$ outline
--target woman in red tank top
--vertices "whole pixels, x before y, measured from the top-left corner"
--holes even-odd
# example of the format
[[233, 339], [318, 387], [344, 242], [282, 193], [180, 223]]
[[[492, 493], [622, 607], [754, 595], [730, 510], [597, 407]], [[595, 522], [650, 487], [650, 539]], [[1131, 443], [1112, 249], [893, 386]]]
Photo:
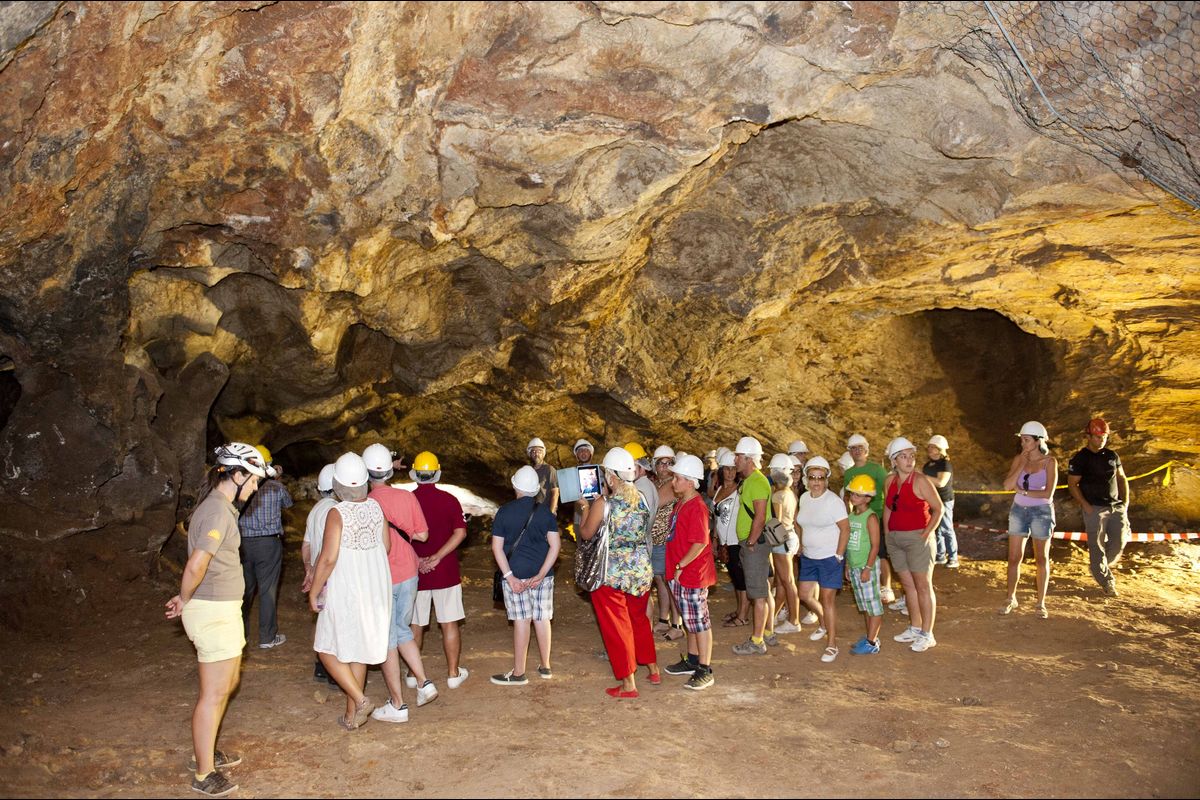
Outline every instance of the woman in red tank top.
[[904, 588], [910, 620], [909, 628], [893, 638], [898, 642], [909, 643], [914, 651], [922, 652], [937, 644], [933, 632], [936, 610], [936, 597], [932, 582], [937, 542], [933, 536], [943, 512], [942, 502], [931, 479], [916, 469], [916, 447], [905, 438], [899, 437], [888, 444], [887, 453], [894, 469], [885, 482], [884, 524], [887, 548], [892, 565]]

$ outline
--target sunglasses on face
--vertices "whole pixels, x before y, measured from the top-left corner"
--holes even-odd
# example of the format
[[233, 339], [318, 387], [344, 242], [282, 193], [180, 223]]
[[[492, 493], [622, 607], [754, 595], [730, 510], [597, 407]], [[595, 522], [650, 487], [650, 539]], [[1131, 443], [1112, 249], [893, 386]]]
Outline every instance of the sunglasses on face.
[[807, 480], [811, 482], [814, 481], [826, 481], [828, 476], [822, 475], [807, 475]]

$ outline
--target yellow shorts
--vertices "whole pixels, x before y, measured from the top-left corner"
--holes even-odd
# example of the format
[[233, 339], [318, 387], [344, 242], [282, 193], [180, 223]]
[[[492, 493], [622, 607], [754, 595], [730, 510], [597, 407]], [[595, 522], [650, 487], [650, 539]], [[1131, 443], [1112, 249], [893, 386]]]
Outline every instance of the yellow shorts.
[[201, 600], [193, 598], [183, 607], [182, 620], [185, 631], [196, 649], [199, 662], [209, 663], [227, 660], [241, 656], [246, 643], [241, 608], [242, 600], [224, 601]]

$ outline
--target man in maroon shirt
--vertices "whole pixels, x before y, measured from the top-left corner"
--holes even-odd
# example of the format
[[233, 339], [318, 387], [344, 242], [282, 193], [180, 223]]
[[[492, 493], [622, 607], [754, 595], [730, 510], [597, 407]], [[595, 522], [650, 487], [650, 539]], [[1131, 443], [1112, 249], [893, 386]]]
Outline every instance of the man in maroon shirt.
[[421, 452], [414, 460], [410, 476], [417, 484], [414, 492], [429, 527], [429, 538], [423, 542], [413, 541], [413, 547], [418, 557], [418, 588], [412, 622], [412, 629], [418, 647], [422, 646], [424, 630], [432, 621], [431, 612], [435, 615], [441, 629], [448, 671], [447, 686], [457, 688], [468, 678], [468, 670], [459, 666], [461, 647], [459, 623], [465, 616], [462, 599], [461, 575], [457, 552], [466, 535], [466, 528], [461, 504], [454, 496], [436, 486], [441, 477], [440, 464], [432, 452]]

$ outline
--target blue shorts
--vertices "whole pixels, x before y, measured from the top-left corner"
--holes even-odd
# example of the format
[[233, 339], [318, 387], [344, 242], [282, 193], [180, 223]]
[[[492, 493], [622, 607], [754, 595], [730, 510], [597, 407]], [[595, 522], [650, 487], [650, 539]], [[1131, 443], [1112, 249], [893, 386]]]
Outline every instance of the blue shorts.
[[410, 626], [418, 588], [419, 577], [415, 576], [413, 578], [392, 586], [392, 611], [389, 632], [389, 648], [395, 648], [404, 643], [415, 640]]
[[652, 571], [654, 576], [661, 577], [665, 577], [665, 568], [666, 544], [653, 546], [651, 556]]
[[834, 556], [821, 559], [812, 559], [801, 555], [799, 579], [802, 582], [817, 582], [822, 589], [841, 589], [843, 585], [843, 563]]
[[1014, 503], [1010, 511], [1008, 532], [1008, 536], [1031, 537], [1036, 540], [1050, 540], [1055, 524], [1055, 512], [1052, 504], [1031, 506], [1021, 506]]

